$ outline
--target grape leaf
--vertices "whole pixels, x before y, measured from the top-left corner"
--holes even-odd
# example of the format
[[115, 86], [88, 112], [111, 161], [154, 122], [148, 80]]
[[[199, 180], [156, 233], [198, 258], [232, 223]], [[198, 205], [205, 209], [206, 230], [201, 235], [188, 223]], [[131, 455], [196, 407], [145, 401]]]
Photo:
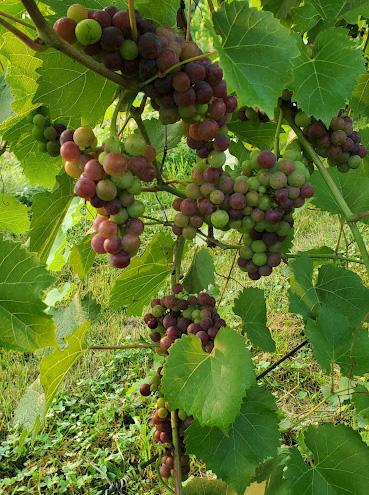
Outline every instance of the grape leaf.
[[92, 250], [91, 245], [91, 235], [88, 235], [83, 238], [81, 242], [74, 246], [71, 250], [69, 258], [69, 263], [74, 271], [79, 277], [82, 281], [87, 276], [91, 269], [93, 265], [96, 255], [95, 251]]
[[307, 429], [304, 435], [304, 443], [311, 452], [315, 462], [305, 463], [297, 448], [291, 448], [289, 457], [287, 461], [287, 469], [285, 474], [290, 486], [291, 493], [302, 493], [306, 495], [322, 495], [323, 493], [331, 495], [366, 495], [369, 481], [369, 448], [362, 440], [359, 434], [347, 426], [341, 425], [324, 424], [319, 426], [312, 426]]
[[32, 101], [37, 88], [37, 70], [41, 64], [40, 60], [34, 56], [34, 52], [26, 45], [20, 41], [17, 37], [10, 33], [6, 33], [2, 37], [3, 42], [1, 46], [2, 55], [8, 59], [9, 63], [5, 75], [5, 79], [10, 88], [13, 98], [11, 106], [12, 110], [18, 114], [23, 115], [36, 108]]
[[[340, 173], [336, 168], [331, 168], [329, 172], [345, 200], [353, 213], [359, 213], [364, 211], [368, 211], [369, 203], [369, 177], [354, 171], [344, 174]], [[325, 182], [319, 173], [316, 170], [311, 177], [310, 181], [313, 185], [315, 190], [312, 200], [313, 204], [321, 210], [336, 214], [341, 214], [341, 210], [339, 206]], [[369, 223], [369, 217], [364, 217], [359, 220], [365, 223]]]
[[12, 232], [18, 234], [26, 232], [29, 228], [30, 223], [28, 216], [28, 210], [27, 206], [21, 203], [13, 196], [6, 194], [0, 196], [0, 230], [7, 230]]
[[58, 233], [59, 229], [70, 206], [73, 196], [74, 180], [64, 173], [57, 177], [58, 185], [50, 192], [42, 192], [35, 195], [33, 199], [31, 228], [30, 233], [30, 249], [38, 254], [41, 260], [46, 262]]
[[127, 315], [141, 315], [144, 307], [149, 303], [151, 298], [156, 294], [159, 288], [170, 274], [172, 269], [172, 256], [173, 240], [169, 233], [165, 232], [160, 232], [154, 236], [142, 255], [134, 258], [129, 267], [125, 268], [122, 273], [116, 280], [110, 295], [110, 302], [112, 309], [116, 310], [124, 306], [127, 307]]
[[309, 115], [313, 115], [328, 125], [331, 119], [345, 104], [346, 100], [351, 94], [357, 78], [364, 70], [364, 60], [360, 51], [356, 50], [354, 44], [349, 40], [345, 29], [331, 28], [320, 33], [316, 38], [314, 48], [314, 54], [310, 59], [306, 45], [300, 44], [301, 55], [293, 61], [293, 72], [294, 78], [289, 87], [293, 92], [299, 107]]
[[201, 478], [195, 478], [186, 483], [183, 487], [183, 494], [186, 495], [235, 495], [233, 490], [222, 481], [220, 480], [209, 480]]
[[232, 140], [230, 143], [229, 150], [230, 154], [236, 157], [238, 164], [241, 165], [244, 161], [248, 159], [250, 155], [250, 151], [244, 145], [241, 140], [237, 140], [237, 141]]
[[58, 340], [60, 347], [64, 347], [63, 340], [75, 331], [75, 329], [79, 327], [87, 321], [93, 321], [98, 317], [100, 310], [100, 306], [89, 295], [83, 299], [80, 299], [79, 294], [76, 294], [69, 305], [67, 306], [55, 308], [51, 311], [56, 325], [56, 331]]
[[215, 37], [214, 43], [220, 58], [220, 63], [224, 71], [230, 91], [235, 91], [239, 98], [240, 104], [259, 108], [270, 117], [274, 117], [274, 111], [278, 98], [286, 86], [290, 76], [291, 59], [298, 56], [298, 51], [295, 38], [278, 20], [274, 18], [272, 13], [248, 7], [248, 2], [235, 2], [229, 3], [222, 3], [221, 8], [213, 13], [213, 23], [215, 31], [221, 39]]
[[[170, 124], [165, 126], [163, 126], [159, 120], [151, 118], [153, 119], [145, 119], [144, 121], [145, 127], [149, 136], [151, 144], [154, 146], [158, 153], [162, 152], [166, 143], [167, 149], [171, 149], [176, 147], [181, 140], [183, 136], [183, 128], [181, 123]], [[167, 138], [165, 142], [165, 132], [167, 136]]]
[[349, 357], [350, 346], [353, 334], [352, 326], [347, 318], [336, 310], [328, 306], [329, 307], [323, 307], [319, 314], [317, 320], [308, 319], [306, 327], [307, 335], [313, 347], [313, 352], [316, 359], [322, 368], [329, 373], [331, 370], [331, 364], [336, 363], [345, 366], [350, 366], [350, 355]]
[[[271, 147], [273, 142], [277, 126], [275, 123], [269, 122], [264, 123], [249, 121], [241, 121], [235, 117], [228, 125], [229, 130], [232, 132], [243, 141], [261, 149], [266, 149]], [[284, 132], [282, 128], [281, 132]]]
[[205, 462], [207, 469], [210, 469], [234, 489], [238, 495], [243, 495], [246, 488], [254, 479], [257, 467], [268, 458], [276, 456], [279, 445], [278, 417], [275, 402], [271, 393], [262, 387], [255, 386], [248, 390], [247, 395], [242, 405], [240, 413], [235, 419], [226, 435], [217, 428], [202, 427], [196, 420], [187, 431], [185, 441], [188, 452], [195, 455]]
[[38, 70], [38, 88], [33, 102], [49, 106], [51, 118], [56, 119], [63, 119], [72, 126], [79, 126], [82, 120], [83, 125], [90, 125], [94, 128], [98, 121], [103, 119], [106, 109], [113, 101], [116, 88], [114, 84], [101, 76], [72, 60], [55, 49], [50, 49], [38, 55], [42, 61], [42, 65]]
[[46, 306], [42, 301], [42, 293], [51, 285], [53, 278], [46, 270], [44, 265], [39, 263], [34, 254], [27, 252], [20, 244], [6, 240], [0, 240], [0, 325], [1, 329], [0, 338], [0, 346], [8, 349], [31, 352], [37, 349], [55, 344], [54, 324], [50, 316], [44, 313]]
[[1, 10], [13, 15], [18, 16], [25, 10], [20, 0], [2, 0], [1, 6]]
[[28, 432], [33, 431], [35, 436], [38, 432], [46, 412], [45, 395], [40, 383], [39, 376], [31, 385], [27, 387], [16, 408], [14, 415], [14, 423], [21, 426], [25, 430]]
[[363, 116], [369, 118], [369, 73], [367, 72], [360, 75], [357, 80], [351, 96], [351, 106], [352, 114], [357, 118]]
[[236, 332], [227, 328], [222, 328], [218, 333], [212, 353], [207, 353], [203, 351], [199, 338], [192, 335], [185, 335], [170, 348], [169, 356], [166, 362], [162, 382], [162, 392], [172, 409], [180, 409], [195, 417], [201, 425], [215, 426], [225, 430], [229, 427], [239, 413], [242, 401], [247, 391], [255, 382], [255, 377], [250, 353], [245, 344], [243, 337]]
[[86, 321], [77, 328], [65, 338], [67, 346], [62, 350], [56, 347], [55, 347], [53, 351], [47, 355], [41, 360], [40, 367], [40, 381], [45, 393], [46, 403], [46, 407], [49, 407], [56, 393], [66, 374], [76, 361], [87, 349], [84, 342], [86, 333], [89, 329], [91, 325], [91, 321]]
[[12, 106], [13, 96], [10, 87], [6, 81], [4, 74], [0, 74], [0, 123], [6, 121], [12, 114]]
[[267, 325], [266, 305], [265, 300], [264, 291], [256, 288], [248, 288], [241, 291], [234, 303], [233, 312], [242, 319], [243, 327], [253, 345], [258, 347], [265, 352], [275, 352], [275, 344]]
[[51, 157], [46, 153], [38, 151], [38, 142], [31, 136], [32, 124], [25, 119], [16, 117], [10, 120], [3, 133], [3, 138], [9, 145], [11, 150], [19, 161], [23, 169], [26, 176], [32, 184], [37, 184], [47, 188], [52, 188], [55, 184], [55, 177], [59, 172], [62, 164], [60, 157]]
[[184, 287], [188, 293], [195, 294], [207, 289], [211, 285], [215, 285], [215, 268], [213, 259], [206, 247], [196, 252], [193, 258], [191, 265], [183, 282]]
[[306, 254], [302, 253], [293, 260], [289, 265], [291, 269], [292, 273], [290, 280], [289, 298], [290, 304], [290, 312], [302, 315], [305, 319], [317, 312], [317, 308], [319, 308], [319, 302], [315, 287], [314, 288], [312, 280], [313, 274], [313, 264], [311, 259]]
[[268, 10], [274, 13], [275, 16], [280, 19], [285, 20], [289, 18], [291, 14], [291, 10], [295, 7], [299, 0], [262, 0], [261, 3], [264, 10]]
[[365, 386], [361, 385], [357, 385], [352, 396], [352, 401], [358, 414], [367, 421], [369, 421], [369, 390]]
[[155, 21], [160, 25], [172, 27], [176, 27], [177, 16], [177, 12], [179, 8], [178, 0], [162, 0], [160, 4], [160, 8], [153, 8], [152, 0], [137, 0], [137, 7], [141, 14], [146, 17]]
[[[76, 3], [75, 0], [63, 0], [62, 2], [59, 0], [42, 0], [42, 3], [51, 7], [57, 16], [58, 17], [62, 17], [66, 15], [68, 9], [71, 5]], [[82, 3], [89, 9], [102, 9], [111, 5], [115, 3], [110, 0], [86, 0]], [[119, 0], [119, 8], [124, 8], [127, 4], [127, 0]]]

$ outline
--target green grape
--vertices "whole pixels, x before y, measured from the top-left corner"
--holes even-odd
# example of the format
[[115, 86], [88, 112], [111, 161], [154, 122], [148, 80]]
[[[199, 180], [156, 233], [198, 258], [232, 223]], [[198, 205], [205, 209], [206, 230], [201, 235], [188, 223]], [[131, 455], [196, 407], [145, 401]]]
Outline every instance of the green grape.
[[183, 228], [182, 233], [184, 239], [187, 240], [191, 240], [195, 238], [196, 236], [196, 230], [194, 227], [190, 226], [187, 226]]
[[[120, 152], [121, 150], [121, 146], [119, 141], [116, 137], [112, 136], [111, 136], [105, 140], [103, 145], [104, 149], [104, 151], [108, 153], [111, 152]], [[104, 162], [100, 160], [101, 164], [102, 163]]]
[[184, 119], [192, 119], [196, 114], [196, 108], [194, 105], [190, 105], [186, 107], [179, 107], [178, 110], [180, 116]]
[[40, 114], [36, 114], [33, 118], [33, 124], [39, 128], [44, 129], [45, 126], [47, 122], [47, 118], [44, 115]]
[[248, 206], [256, 207], [259, 203], [259, 194], [255, 191], [249, 191], [246, 195], [246, 201]]
[[179, 212], [175, 215], [174, 220], [174, 224], [179, 227], [182, 228], [188, 226], [189, 221], [189, 217], [180, 212]]
[[49, 126], [44, 129], [44, 136], [46, 140], [51, 141], [56, 140], [57, 136], [57, 132], [55, 128], [53, 126]]
[[88, 46], [98, 42], [100, 40], [102, 33], [102, 29], [100, 25], [96, 20], [92, 19], [84, 19], [77, 24], [75, 32], [77, 40], [84, 46]]
[[47, 143], [43, 141], [44, 142], [39, 142], [38, 145], [38, 150], [43, 153], [47, 152]]
[[120, 48], [120, 54], [122, 55], [123, 59], [130, 61], [136, 59], [138, 55], [138, 47], [136, 43], [132, 40], [128, 39], [124, 40]]
[[157, 373], [154, 373], [151, 378], [150, 383], [150, 385], [160, 385], [161, 378], [160, 377]]
[[185, 421], [188, 416], [186, 412], [182, 410], [178, 410], [178, 417], [181, 421]]
[[185, 191], [186, 197], [192, 199], [196, 199], [200, 198], [201, 194], [200, 188], [195, 184], [191, 183], [187, 185]]
[[[156, 305], [152, 308], [151, 313], [157, 318], [159, 318], [164, 315], [165, 311], [165, 307], [164, 309], [161, 305]], [[156, 406], [159, 407], [164, 407], [162, 406]]]
[[129, 216], [126, 209], [125, 208], [121, 208], [119, 212], [117, 214], [113, 215], [110, 216], [110, 220], [118, 224], [123, 224], [128, 220]]
[[164, 407], [159, 409], [158, 409], [157, 413], [160, 418], [163, 419], [167, 418], [169, 413], [169, 411], [165, 408]]
[[255, 253], [252, 258], [252, 260], [256, 266], [262, 266], [266, 264], [267, 262], [267, 255], [264, 253]]
[[271, 200], [269, 196], [265, 195], [264, 195], [260, 197], [260, 198], [258, 206], [262, 211], [264, 211], [268, 210], [271, 206]]
[[301, 160], [301, 151], [296, 150], [292, 149], [293, 150], [289, 150], [285, 151], [284, 156], [284, 158], [293, 161], [297, 161]]
[[196, 106], [196, 110], [198, 114], [203, 115], [205, 115], [207, 113], [208, 109], [208, 104], [197, 104]]
[[95, 146], [97, 142], [96, 139], [95, 135], [92, 129], [88, 127], [80, 127], [75, 130], [73, 136], [73, 140], [78, 147], [79, 145], [79, 148], [84, 149], [89, 148]]
[[253, 191], [257, 191], [259, 189], [260, 185], [260, 183], [257, 177], [250, 177], [248, 180], [249, 190]]
[[242, 246], [239, 251], [241, 257], [244, 259], [248, 260], [252, 258], [253, 254], [252, 248], [251, 250], [250, 247], [246, 246]]
[[258, 232], [264, 232], [262, 231], [266, 230], [267, 222], [265, 220], [261, 220], [255, 224], [254, 229]]
[[300, 187], [305, 184], [306, 180], [304, 172], [298, 170], [293, 171], [288, 177], [288, 184], [291, 186], [296, 187]]
[[160, 409], [165, 407], [166, 402], [164, 398], [163, 397], [159, 397], [161, 398], [157, 399], [156, 405], [157, 409]]
[[127, 211], [130, 217], [135, 218], [137, 218], [143, 215], [145, 210], [145, 204], [138, 200], [135, 200], [132, 205], [131, 205], [127, 207]]
[[144, 155], [145, 151], [147, 145], [145, 140], [141, 134], [135, 133], [137, 134], [132, 134], [127, 137], [124, 143], [124, 146], [127, 153], [132, 156], [140, 156]]
[[279, 236], [283, 237], [287, 236], [291, 228], [290, 224], [287, 222], [282, 221], [277, 224], [277, 231], [276, 231]]
[[71, 18], [72, 19], [77, 23], [83, 20], [88, 18], [88, 13], [87, 9], [83, 5], [77, 4], [73, 4], [68, 8], [67, 13], [67, 17]]
[[223, 210], [217, 210], [211, 214], [211, 222], [214, 227], [218, 229], [222, 229], [223, 228], [228, 224], [229, 220], [229, 216], [227, 212]]
[[295, 121], [296, 125], [303, 128], [308, 127], [311, 123], [311, 117], [310, 117], [304, 112], [300, 111], [296, 114], [295, 119]]
[[274, 189], [276, 190], [285, 187], [287, 184], [287, 177], [284, 173], [280, 172], [276, 172], [270, 175], [270, 186]]
[[49, 141], [46, 146], [47, 148], [47, 152], [48, 152], [50, 156], [55, 157], [59, 156], [60, 152], [60, 146], [59, 142], [55, 141]]
[[133, 181], [131, 185], [127, 188], [127, 191], [131, 194], [136, 195], [141, 193], [142, 187], [140, 180], [136, 177], [133, 177]]
[[230, 229], [234, 229], [240, 232], [241, 232], [242, 226], [242, 220], [231, 220], [229, 223], [229, 225]]
[[36, 126], [33, 126], [32, 131], [31, 133], [33, 138], [38, 141], [45, 141], [43, 130], [44, 129]]
[[251, 230], [254, 226], [255, 222], [253, 221], [251, 217], [247, 216], [242, 219], [242, 230], [243, 232], [247, 232]]
[[362, 160], [360, 156], [358, 155], [354, 155], [350, 157], [348, 161], [348, 164], [351, 169], [357, 169], [360, 165]]
[[207, 160], [209, 165], [212, 167], [219, 168], [223, 166], [225, 164], [226, 160], [226, 156], [224, 152], [220, 151], [212, 151], [209, 155]]
[[296, 161], [294, 165], [295, 165], [296, 170], [298, 170], [304, 173], [306, 180], [309, 180], [310, 178], [310, 173], [308, 169], [304, 163], [300, 161]]
[[134, 182], [134, 178], [133, 174], [129, 171], [126, 171], [126, 172], [119, 176], [112, 176], [111, 179], [120, 189], [127, 189], [132, 186], [133, 182]]
[[266, 252], [267, 248], [266, 244], [261, 240], [256, 240], [252, 242], [251, 246], [251, 250], [255, 253], [261, 253]]

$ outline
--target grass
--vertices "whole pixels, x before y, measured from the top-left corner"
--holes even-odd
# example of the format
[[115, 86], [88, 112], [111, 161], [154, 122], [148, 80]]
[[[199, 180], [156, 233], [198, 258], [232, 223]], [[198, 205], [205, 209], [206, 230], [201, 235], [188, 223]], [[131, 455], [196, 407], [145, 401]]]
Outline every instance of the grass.
[[[68, 375], [48, 414], [46, 426], [32, 443], [19, 444], [20, 432], [13, 425], [13, 412], [26, 387], [37, 378], [39, 356], [0, 351], [0, 494], [12, 495], [18, 493], [56, 495], [65, 493], [86, 495], [103, 493], [111, 482], [127, 477], [127, 494], [158, 495], [155, 468], [140, 469], [140, 464], [150, 458], [156, 450], [151, 441], [150, 417], [153, 406], [152, 398], [142, 399], [137, 392], [138, 386], [153, 367], [153, 356], [148, 350], [112, 352], [104, 351], [89, 352], [80, 359]], [[267, 377], [264, 382], [272, 391], [282, 411], [281, 424], [285, 443], [294, 443], [294, 435], [306, 424], [328, 419], [352, 422], [351, 409], [337, 408], [337, 402], [329, 397], [332, 378], [322, 373], [312, 356], [310, 349], [306, 347]], [[261, 371], [304, 339], [302, 319], [288, 312], [288, 293], [290, 269], [286, 263], [274, 271], [272, 277], [253, 283], [237, 268], [229, 275], [235, 252], [216, 249], [214, 258], [218, 285], [212, 289], [220, 296], [224, 291], [219, 310], [230, 326], [241, 329], [241, 322], [232, 312], [233, 301], [242, 287], [256, 286], [265, 290], [268, 310], [268, 323], [276, 343], [276, 354], [261, 353], [252, 348], [256, 369]], [[108, 306], [109, 290], [117, 273], [98, 258], [87, 281], [78, 284], [82, 293], [89, 291], [102, 306], [102, 312], [88, 337], [91, 344], [117, 344], [146, 335], [146, 330], [139, 318], [127, 318], [123, 311], [112, 312]], [[293, 253], [325, 245], [335, 249], [340, 227], [335, 217], [315, 210], [309, 205], [296, 212], [296, 231]], [[180, 149], [180, 157], [170, 152], [166, 167], [170, 176], [184, 178], [193, 158], [192, 152]], [[169, 195], [151, 195], [147, 207], [150, 216], [164, 217], [171, 204]], [[71, 271], [66, 267], [59, 273], [58, 284], [76, 281]], [[71, 243], [82, 237], [85, 227], [82, 223], [67, 235]], [[338, 390], [346, 386], [336, 369], [332, 380]], [[22, 188], [22, 181], [11, 179], [11, 173], [6, 170], [10, 177], [11, 189], [17, 192]], [[194, 460], [192, 473], [204, 472], [203, 466]], [[235, 236], [225, 232], [224, 241], [235, 242]], [[348, 255], [354, 254], [354, 245], [348, 245]], [[149, 228], [144, 236], [146, 241], [150, 236]], [[356, 270], [363, 276], [363, 270], [355, 265]]]

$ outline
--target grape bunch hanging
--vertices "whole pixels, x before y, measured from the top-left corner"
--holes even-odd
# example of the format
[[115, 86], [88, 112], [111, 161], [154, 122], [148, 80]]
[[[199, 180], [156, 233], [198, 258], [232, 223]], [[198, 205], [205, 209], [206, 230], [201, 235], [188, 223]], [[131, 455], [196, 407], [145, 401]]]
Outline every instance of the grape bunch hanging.
[[47, 107], [42, 106], [30, 114], [29, 118], [29, 122], [33, 124], [31, 133], [33, 138], [38, 142], [38, 150], [43, 153], [48, 153], [50, 156], [55, 157], [59, 156], [60, 150], [60, 135], [66, 130], [66, 126], [62, 123], [57, 122], [52, 122], [50, 119], [49, 112]]
[[296, 124], [304, 128], [303, 131], [308, 140], [312, 143], [317, 153], [321, 156], [327, 158], [329, 166], [336, 166], [339, 171], [345, 173], [352, 169], [356, 169], [360, 166], [362, 159], [367, 156], [367, 150], [365, 146], [361, 144], [361, 137], [359, 132], [353, 130], [353, 120], [348, 116], [341, 112], [335, 117], [333, 117], [328, 128], [320, 121], [308, 117], [302, 112], [298, 112], [295, 117]]
[[132, 257], [136, 255], [140, 246], [140, 237], [144, 229], [144, 224], [140, 218], [144, 214], [145, 204], [136, 197], [141, 193], [142, 186], [140, 181], [151, 182], [157, 174], [152, 162], [156, 155], [155, 150], [152, 146], [147, 144], [140, 134], [133, 134], [127, 137], [124, 144], [124, 154], [120, 151], [111, 151], [109, 143], [97, 148], [97, 140], [92, 129], [83, 127], [75, 130], [67, 129], [60, 136], [60, 153], [65, 162], [65, 170], [67, 174], [74, 178], [78, 179], [75, 185], [75, 194], [91, 203], [96, 210], [98, 214], [93, 223], [95, 234], [91, 241], [92, 250], [100, 254], [107, 253], [110, 264], [117, 268], [124, 268], [128, 266]]

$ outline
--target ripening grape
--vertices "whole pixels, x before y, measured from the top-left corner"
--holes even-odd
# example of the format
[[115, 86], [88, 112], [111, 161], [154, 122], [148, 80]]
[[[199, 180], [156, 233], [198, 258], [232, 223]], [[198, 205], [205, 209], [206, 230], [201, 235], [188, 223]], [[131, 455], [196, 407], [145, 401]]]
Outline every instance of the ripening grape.
[[96, 143], [96, 138], [94, 133], [92, 129], [87, 127], [80, 127], [74, 131], [73, 138], [75, 144], [81, 149], [89, 148], [95, 145]]
[[96, 20], [92, 19], [85, 19], [78, 22], [75, 30], [75, 34], [78, 41], [84, 46], [93, 45], [91, 44], [97, 43], [100, 39], [102, 35], [102, 29], [100, 25]]
[[76, 21], [68, 17], [62, 17], [55, 22], [53, 28], [57, 35], [61, 37], [65, 42], [72, 44], [76, 42], [76, 37], [75, 30], [77, 25]]

